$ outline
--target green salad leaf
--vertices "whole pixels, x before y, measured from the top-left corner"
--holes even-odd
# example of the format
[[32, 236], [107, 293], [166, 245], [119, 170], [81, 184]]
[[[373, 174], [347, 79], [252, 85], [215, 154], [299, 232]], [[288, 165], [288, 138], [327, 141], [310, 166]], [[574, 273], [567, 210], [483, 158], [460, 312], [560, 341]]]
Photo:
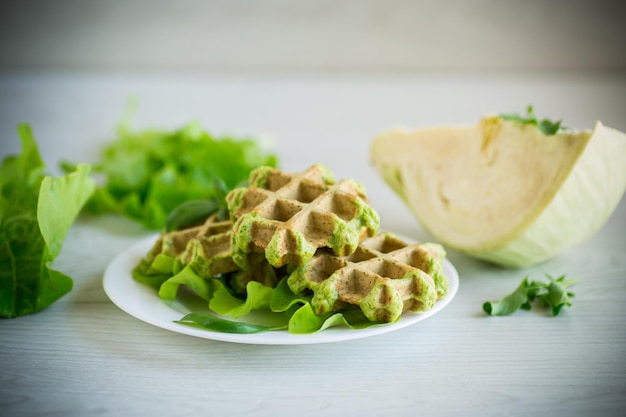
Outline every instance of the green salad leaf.
[[209, 301], [212, 297], [213, 290], [211, 281], [206, 280], [197, 275], [193, 269], [189, 266], [187, 266], [178, 273], [169, 278], [161, 284], [158, 293], [160, 298], [166, 300], [174, 300], [181, 285], [185, 286], [198, 296], [207, 301]]
[[305, 334], [314, 333], [331, 327], [344, 325], [352, 329], [360, 329], [383, 325], [387, 323], [382, 323], [370, 321], [357, 306], [350, 306], [338, 312], [318, 316], [314, 311], [310, 303], [305, 303], [299, 309], [294, 312], [289, 321], [288, 329], [290, 333]]
[[[100, 160], [94, 166], [94, 172], [102, 175], [103, 181], [87, 204], [86, 210], [94, 214], [117, 212], [140, 223], [149, 229], [178, 228], [195, 219], [206, 217], [207, 211], [221, 209], [222, 196], [245, 180], [252, 169], [262, 165], [277, 166], [277, 156], [265, 151], [258, 141], [250, 139], [237, 139], [230, 137], [215, 137], [205, 131], [196, 123], [191, 123], [179, 129], [171, 131], [148, 129], [140, 131], [131, 131], [126, 122], [119, 126], [117, 139], [103, 149]], [[180, 208], [182, 204], [193, 200], [210, 201]], [[74, 169], [71, 164], [66, 163], [61, 166], [65, 169]], [[174, 209], [178, 210], [168, 218]]]
[[172, 275], [172, 272], [176, 262], [174, 258], [160, 253], [153, 259], [149, 261], [142, 259], [141, 261], [131, 272], [133, 279], [158, 291], [163, 283], [169, 279]]
[[68, 231], [79, 212], [96, 187], [89, 175], [90, 167], [80, 163], [74, 172], [57, 178], [44, 175], [44, 165], [30, 126], [21, 123], [17, 128], [22, 144], [21, 155], [6, 157], [0, 167], [0, 317], [9, 318], [36, 313], [46, 308], [73, 288], [73, 280], [68, 276], [50, 267], [59, 254]]
[[553, 316], [558, 315], [563, 306], [572, 306], [571, 299], [575, 294], [567, 291], [568, 287], [576, 283], [576, 279], [566, 280], [564, 275], [556, 279], [549, 275], [547, 275], [549, 282], [537, 281], [530, 281], [526, 276], [515, 291], [496, 302], [492, 302], [488, 301], [483, 304], [483, 310], [488, 314], [494, 316], [502, 316], [509, 315], [520, 309], [527, 310], [531, 310], [531, 303], [535, 300], [539, 300], [549, 307]]
[[522, 116], [516, 113], [504, 114], [499, 115], [502, 119], [507, 120], [515, 121], [523, 124], [527, 124], [536, 126], [540, 131], [549, 136], [556, 134], [559, 130], [564, 128], [561, 125], [562, 121], [552, 121], [548, 119], [544, 119], [540, 120], [537, 118], [531, 105], [527, 106], [527, 112], [526, 116]]
[[279, 330], [286, 329], [286, 325], [269, 326], [253, 324], [222, 319], [210, 313], [198, 312], [193, 313], [189, 313], [176, 322], [182, 324], [188, 325], [214, 331], [226, 333], [247, 334], [259, 333], [264, 331]]
[[209, 304], [210, 309], [216, 313], [234, 318], [239, 318], [248, 315], [251, 311], [256, 310], [268, 309], [272, 295], [274, 289], [254, 281], [248, 282], [246, 286], [246, 296], [243, 300], [233, 295], [222, 281], [218, 280], [214, 280], [214, 289], [213, 297]]
[[[294, 294], [288, 286], [286, 276], [273, 288], [254, 281], [247, 282], [244, 296], [234, 293], [226, 282], [224, 277], [205, 279], [196, 274], [190, 265], [177, 272], [172, 271], [169, 277], [164, 279], [164, 269], [160, 269], [169, 263], [165, 260], [153, 263], [162, 264], [150, 271], [144, 262], [134, 268], [133, 275], [134, 279], [157, 290], [160, 298], [167, 302], [178, 301], [192, 311], [177, 322], [208, 330], [232, 333], [254, 333], [265, 331], [286, 329], [292, 334], [311, 334], [333, 326], [344, 325], [352, 329], [360, 329], [384, 324], [370, 321], [357, 306], [348, 306], [340, 311], [317, 316], [310, 303], [311, 295]], [[176, 298], [182, 286], [190, 295], [199, 298], [210, 311], [196, 310], [182, 299]], [[237, 319], [245, 317], [253, 311], [261, 312], [274, 324], [270, 325], [227, 320], [222, 317]]]

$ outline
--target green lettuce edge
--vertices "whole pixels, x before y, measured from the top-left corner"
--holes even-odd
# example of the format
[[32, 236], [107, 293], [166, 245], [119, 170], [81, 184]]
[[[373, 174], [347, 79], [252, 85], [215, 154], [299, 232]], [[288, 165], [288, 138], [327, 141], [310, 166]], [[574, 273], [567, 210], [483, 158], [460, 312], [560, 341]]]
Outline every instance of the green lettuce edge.
[[[311, 296], [293, 293], [287, 284], [287, 277], [282, 278], [276, 287], [272, 288], [254, 281], [248, 282], [246, 286], [246, 297], [240, 297], [231, 291], [223, 277], [205, 279], [201, 277], [189, 265], [160, 283], [158, 290], [158, 296], [167, 303], [178, 299], [179, 292], [183, 286], [195, 297], [201, 299], [210, 311], [194, 311], [190, 304], [182, 302], [191, 312], [176, 322], [183, 325], [187, 325], [212, 331], [246, 334], [264, 331], [286, 330], [293, 334], [311, 334], [336, 326], [345, 326], [351, 329], [360, 329], [387, 324], [369, 321], [357, 306], [350, 306], [340, 311], [321, 315], [315, 313], [310, 302]], [[239, 320], [255, 310], [270, 314], [272, 321], [278, 324], [270, 325], [251, 323]], [[150, 268], [145, 265], [137, 268], [133, 277], [138, 281], [155, 288], [154, 281], [150, 283], [150, 276], [144, 273]], [[153, 275], [157, 281], [164, 276], [157, 274]], [[137, 271], [144, 270], [143, 274]]]

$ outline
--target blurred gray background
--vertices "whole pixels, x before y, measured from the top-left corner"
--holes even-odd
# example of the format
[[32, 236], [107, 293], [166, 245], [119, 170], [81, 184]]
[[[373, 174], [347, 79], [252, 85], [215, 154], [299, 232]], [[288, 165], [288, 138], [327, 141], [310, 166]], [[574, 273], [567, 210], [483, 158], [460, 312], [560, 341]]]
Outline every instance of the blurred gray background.
[[36, 70], [163, 71], [207, 72], [214, 71], [477, 71], [489, 70], [524, 71], [530, 70], [626, 71], [626, 1], [586, 0], [451, 0], [447, 1], [427, 0], [321, 0], [315, 1], [271, 0], [253, 1], [231, 0], [137, 0], [133, 1], [115, 0], [1, 0], [0, 5], [0, 69], [12, 71]]
[[572, 128], [592, 128], [597, 120], [620, 130], [626, 130], [626, 1], [597, 0], [316, 0], [271, 0], [253, 1], [231, 0], [124, 0], [0, 0], [0, 158], [21, 149], [14, 127], [21, 122], [32, 124], [43, 155], [52, 170], [60, 159], [95, 161], [103, 144], [111, 140], [131, 96], [141, 102], [133, 126], [171, 129], [196, 120], [212, 133], [271, 138], [284, 162], [283, 168], [298, 170], [302, 164], [325, 161], [341, 176], [345, 157], [329, 151], [339, 141], [354, 144], [352, 158], [361, 162], [356, 177], [368, 179], [367, 144], [378, 132], [400, 125], [415, 127], [437, 124], [470, 124], [489, 112], [521, 112], [532, 103], [539, 116], [562, 120]]

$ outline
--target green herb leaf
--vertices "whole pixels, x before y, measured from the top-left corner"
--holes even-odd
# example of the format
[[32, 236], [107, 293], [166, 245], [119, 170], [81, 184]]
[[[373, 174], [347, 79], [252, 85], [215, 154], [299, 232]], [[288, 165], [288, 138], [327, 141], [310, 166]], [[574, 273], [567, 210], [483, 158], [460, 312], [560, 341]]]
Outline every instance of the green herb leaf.
[[571, 306], [572, 304], [570, 298], [573, 297], [573, 293], [567, 293], [566, 288], [576, 283], [577, 280], [566, 280], [564, 275], [556, 279], [548, 275], [550, 282], [546, 288], [546, 292], [540, 295], [540, 299], [550, 307], [553, 316], [558, 315], [563, 306]]
[[202, 222], [221, 208], [216, 198], [210, 198], [212, 199], [198, 200], [193, 200], [185, 202], [173, 209], [169, 214], [166, 220], [165, 231], [167, 232], [174, 231], [186, 228]]
[[524, 124], [534, 125], [542, 132], [547, 136], [556, 134], [562, 127], [561, 125], [562, 121], [560, 120], [555, 122], [547, 119], [538, 120], [534, 112], [533, 107], [529, 105], [527, 108], [527, 112], [526, 116], [522, 116], [516, 113], [510, 114], [501, 114], [498, 116], [505, 120], [515, 121]]
[[485, 302], [483, 305], [483, 309], [487, 314], [495, 316], [502, 316], [509, 315], [521, 308], [526, 309], [530, 309], [529, 296], [529, 289], [530, 285], [527, 278], [524, 278], [516, 290], [499, 301], [495, 302]]
[[7, 157], [0, 168], [0, 317], [8, 318], [40, 312], [72, 289], [73, 282], [70, 277], [49, 267], [60, 252], [68, 230], [96, 186], [89, 177], [90, 166], [80, 164], [76, 167], [76, 171], [55, 179], [43, 174], [44, 165], [39, 154], [31, 128], [24, 123], [17, 127], [22, 144], [21, 155]]
[[547, 274], [549, 281], [548, 283], [540, 281], [529, 281], [528, 277], [524, 278], [516, 290], [499, 301], [495, 302], [485, 302], [482, 309], [488, 314], [494, 316], [500, 316], [509, 315], [520, 309], [527, 310], [531, 310], [531, 303], [535, 300], [539, 300], [546, 304], [551, 310], [553, 316], [558, 315], [563, 306], [571, 306], [571, 298], [574, 294], [565, 289], [578, 281], [574, 279], [566, 280], [564, 275], [556, 279]]
[[537, 125], [540, 131], [541, 131], [546, 135], [548, 136], [553, 135], [557, 133], [561, 127], [562, 120], [561, 122], [561, 120], [554, 122], [547, 119], [542, 119], [544, 120], [539, 121]]
[[251, 334], [260, 332], [285, 329], [288, 325], [269, 326], [252, 324], [243, 322], [239, 322], [222, 319], [210, 313], [195, 312], [186, 315], [175, 323], [178, 323], [203, 328], [208, 330], [226, 333], [243, 334]]

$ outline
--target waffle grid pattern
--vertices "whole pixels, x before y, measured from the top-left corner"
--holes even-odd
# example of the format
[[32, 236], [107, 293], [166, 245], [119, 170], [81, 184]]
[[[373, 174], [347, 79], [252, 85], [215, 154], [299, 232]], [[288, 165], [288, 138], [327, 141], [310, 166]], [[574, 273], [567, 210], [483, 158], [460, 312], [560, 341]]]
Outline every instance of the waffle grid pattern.
[[271, 265], [278, 267], [285, 265], [302, 265], [309, 261], [318, 248], [328, 247], [337, 255], [346, 255], [354, 252], [361, 240], [376, 233], [379, 226], [379, 217], [369, 204], [362, 185], [353, 180], [341, 180], [336, 184], [326, 170], [317, 165], [300, 174], [288, 174], [276, 169], [259, 169], [252, 173], [249, 187], [234, 190], [228, 195], [227, 200], [234, 225], [234, 245], [242, 253], [263, 252]]
[[288, 279], [289, 288], [297, 294], [308, 290], [313, 291], [312, 306], [317, 314], [324, 314], [341, 309], [347, 304], [358, 305], [369, 320], [385, 322], [396, 321], [404, 311], [426, 311], [432, 308], [437, 299], [443, 297], [447, 289], [447, 281], [442, 272], [442, 264], [445, 253], [442, 247], [436, 244], [409, 244], [389, 233], [382, 233], [373, 237], [365, 239], [350, 256], [337, 256], [327, 251], [319, 251], [309, 263], [295, 269]]

